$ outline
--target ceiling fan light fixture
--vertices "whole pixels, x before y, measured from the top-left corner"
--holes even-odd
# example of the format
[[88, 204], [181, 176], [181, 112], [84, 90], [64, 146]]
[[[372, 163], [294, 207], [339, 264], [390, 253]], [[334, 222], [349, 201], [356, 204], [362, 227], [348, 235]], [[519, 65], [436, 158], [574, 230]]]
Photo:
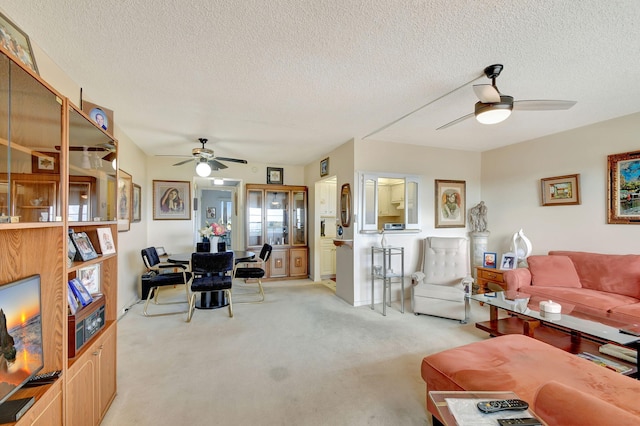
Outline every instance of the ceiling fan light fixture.
[[478, 122], [485, 124], [497, 124], [507, 119], [511, 114], [513, 107], [513, 97], [501, 95], [501, 102], [495, 103], [489, 103], [477, 102], [475, 105], [475, 116]]
[[206, 159], [201, 159], [201, 161], [197, 164], [196, 168], [196, 172], [198, 176], [203, 177], [208, 177], [211, 173], [212, 170]]

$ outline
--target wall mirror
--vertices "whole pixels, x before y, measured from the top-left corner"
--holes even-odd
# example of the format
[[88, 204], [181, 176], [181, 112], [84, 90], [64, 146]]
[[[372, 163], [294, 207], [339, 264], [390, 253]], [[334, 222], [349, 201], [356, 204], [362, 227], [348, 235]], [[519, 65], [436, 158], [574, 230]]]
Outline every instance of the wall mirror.
[[347, 183], [342, 185], [341, 189], [340, 202], [340, 213], [341, 223], [343, 227], [349, 227], [351, 218], [351, 195], [350, 184]]

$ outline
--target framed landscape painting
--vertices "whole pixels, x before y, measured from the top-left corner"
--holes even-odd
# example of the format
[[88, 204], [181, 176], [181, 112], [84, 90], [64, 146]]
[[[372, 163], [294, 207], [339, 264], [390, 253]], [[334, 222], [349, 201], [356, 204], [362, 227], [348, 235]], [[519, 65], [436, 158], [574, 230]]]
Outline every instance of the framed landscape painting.
[[572, 174], [574, 175], [569, 175], [546, 178], [541, 179], [541, 191], [542, 205], [544, 206], [561, 205], [571, 205], [580, 204], [579, 180], [580, 174]]
[[466, 182], [455, 180], [435, 180], [435, 228], [464, 228], [466, 225]]
[[608, 224], [640, 224], [640, 151], [609, 155], [608, 158], [608, 198], [607, 202], [608, 218]]

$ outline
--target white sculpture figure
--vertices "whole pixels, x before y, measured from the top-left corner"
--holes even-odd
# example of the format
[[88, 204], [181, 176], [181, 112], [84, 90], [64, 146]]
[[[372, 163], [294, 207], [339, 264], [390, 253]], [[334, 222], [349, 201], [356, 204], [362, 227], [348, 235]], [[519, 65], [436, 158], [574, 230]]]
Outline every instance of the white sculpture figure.
[[483, 201], [472, 208], [470, 210], [469, 216], [470, 220], [471, 230], [473, 232], [483, 232], [487, 231], [487, 208]]
[[526, 258], [532, 253], [532, 245], [530, 241], [524, 234], [522, 228], [519, 231], [513, 234], [512, 241], [511, 251], [516, 254], [517, 260], [518, 258], [518, 263], [525, 262]]

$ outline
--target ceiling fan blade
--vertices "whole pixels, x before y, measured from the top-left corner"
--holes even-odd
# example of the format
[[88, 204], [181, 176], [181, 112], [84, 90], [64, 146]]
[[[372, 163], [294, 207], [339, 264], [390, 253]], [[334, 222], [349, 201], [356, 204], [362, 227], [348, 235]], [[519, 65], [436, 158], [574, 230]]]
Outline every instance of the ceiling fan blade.
[[168, 157], [181, 158], [193, 158], [193, 155], [181, 155], [163, 154], [155, 154], [154, 156]]
[[445, 129], [461, 122], [465, 120], [474, 116], [474, 113], [471, 113], [466, 115], [452, 121], [436, 129], [436, 130], [440, 130]]
[[173, 166], [177, 166], [185, 164], [193, 161], [193, 159], [189, 158], [191, 159], [186, 160], [173, 164]]
[[208, 162], [212, 169], [212, 170], [216, 170], [225, 169], [229, 167], [219, 162], [214, 159], [210, 159]]
[[215, 157], [216, 160], [233, 162], [238, 163], [247, 164], [247, 162], [246, 160], [238, 159], [223, 157]]
[[[69, 151], [80, 151], [95, 152], [99, 152], [110, 151], [110, 149], [98, 146], [70, 146], [68, 147]], [[61, 150], [61, 146], [54, 146], [55, 149], [59, 151]]]
[[484, 103], [496, 103], [501, 101], [500, 94], [495, 86], [488, 84], [481, 84], [479, 85], [474, 85], [473, 88], [474, 91], [479, 100]]
[[103, 157], [102, 156], [102, 160], [106, 161], [107, 162], [111, 162], [116, 158], [116, 154], [113, 152], [109, 152], [108, 154]]
[[513, 109], [522, 110], [566, 110], [572, 107], [577, 103], [576, 101], [556, 100], [521, 100], [519, 101], [514, 101]]

